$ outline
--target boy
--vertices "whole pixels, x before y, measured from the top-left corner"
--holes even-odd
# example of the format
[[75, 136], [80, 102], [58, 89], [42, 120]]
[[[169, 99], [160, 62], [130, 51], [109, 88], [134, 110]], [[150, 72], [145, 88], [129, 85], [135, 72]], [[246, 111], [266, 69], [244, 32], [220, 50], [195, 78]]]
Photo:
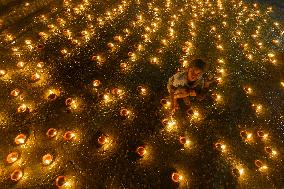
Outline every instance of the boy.
[[204, 77], [202, 77], [204, 74], [208, 69], [208, 64], [202, 60], [200, 59], [196, 59], [192, 61], [191, 62], [188, 68], [177, 73], [170, 78], [167, 85], [168, 92], [169, 92], [172, 105], [173, 112], [180, 108], [177, 102], [178, 99], [183, 99], [184, 102], [187, 107], [187, 114], [192, 114], [193, 112], [191, 108], [189, 97], [189, 96], [193, 96], [200, 100], [204, 99], [205, 95], [205, 94], [208, 90], [209, 85], [210, 81], [205, 81]]

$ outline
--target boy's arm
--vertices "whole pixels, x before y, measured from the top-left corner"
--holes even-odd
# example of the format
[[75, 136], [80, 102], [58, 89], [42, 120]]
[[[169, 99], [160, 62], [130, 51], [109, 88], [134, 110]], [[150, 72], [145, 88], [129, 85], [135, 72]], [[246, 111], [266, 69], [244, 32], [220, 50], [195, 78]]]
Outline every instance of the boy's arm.
[[177, 100], [175, 97], [173, 89], [170, 93], [171, 108], [173, 111], [173, 112], [177, 110], [178, 109]]
[[183, 88], [182, 86], [186, 84], [186, 80], [184, 74], [186, 73], [183, 71], [178, 71], [177, 73], [172, 76], [169, 80], [168, 85], [168, 90], [170, 94], [170, 97], [172, 105], [173, 110], [174, 110], [178, 108], [177, 99], [182, 98], [184, 98], [181, 96], [184, 96], [186, 92]]
[[189, 96], [191, 96], [192, 92], [195, 92], [193, 90], [185, 88], [179, 88], [175, 90], [174, 94], [174, 98], [179, 99], [179, 98], [183, 98]]
[[212, 81], [207, 78], [204, 78], [203, 82], [204, 83], [196, 87], [196, 95], [198, 100], [203, 100], [206, 96], [207, 92], [208, 94], [210, 83], [212, 83]]
[[189, 90], [184, 88], [179, 88], [172, 90], [170, 93], [170, 97], [172, 106], [172, 110], [175, 111], [178, 109], [177, 99], [178, 100], [180, 98], [184, 98], [190, 95], [189, 92]]

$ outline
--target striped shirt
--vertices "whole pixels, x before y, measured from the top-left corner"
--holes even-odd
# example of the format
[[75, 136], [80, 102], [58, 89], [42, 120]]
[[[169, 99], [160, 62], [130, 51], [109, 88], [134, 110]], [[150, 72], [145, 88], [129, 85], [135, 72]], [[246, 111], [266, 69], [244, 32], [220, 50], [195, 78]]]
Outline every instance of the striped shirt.
[[178, 72], [170, 78], [169, 79], [167, 86], [169, 93], [171, 92], [169, 91], [175, 90], [179, 88], [186, 89], [192, 89], [198, 87], [196, 86], [201, 86], [201, 88], [203, 88], [204, 80], [204, 78], [202, 77], [199, 79], [195, 81], [190, 81], [186, 78], [188, 78], [188, 70], [185, 70]]

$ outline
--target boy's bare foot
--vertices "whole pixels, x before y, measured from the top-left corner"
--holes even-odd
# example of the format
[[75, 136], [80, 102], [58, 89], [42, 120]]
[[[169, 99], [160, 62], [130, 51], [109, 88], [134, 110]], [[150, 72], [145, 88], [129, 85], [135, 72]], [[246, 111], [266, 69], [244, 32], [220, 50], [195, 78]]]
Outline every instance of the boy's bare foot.
[[189, 107], [186, 111], [186, 115], [188, 116], [192, 116], [193, 115], [193, 111], [191, 107]]
[[190, 101], [188, 97], [187, 97], [183, 98], [183, 100], [184, 104], [188, 107], [190, 107]]

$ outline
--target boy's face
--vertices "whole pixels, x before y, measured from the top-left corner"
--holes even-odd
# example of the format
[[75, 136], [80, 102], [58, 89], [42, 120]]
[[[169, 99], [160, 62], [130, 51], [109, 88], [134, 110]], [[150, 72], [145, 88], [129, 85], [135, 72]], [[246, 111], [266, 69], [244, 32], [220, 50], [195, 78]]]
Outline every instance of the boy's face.
[[195, 81], [199, 79], [203, 74], [201, 70], [197, 68], [192, 67], [194, 68], [189, 68], [188, 71], [188, 80], [191, 81]]

